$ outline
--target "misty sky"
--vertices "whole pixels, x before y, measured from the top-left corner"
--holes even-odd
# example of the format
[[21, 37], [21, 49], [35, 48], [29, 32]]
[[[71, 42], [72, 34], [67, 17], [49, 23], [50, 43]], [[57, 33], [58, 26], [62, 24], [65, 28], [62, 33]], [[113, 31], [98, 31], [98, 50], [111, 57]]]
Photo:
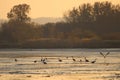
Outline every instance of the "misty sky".
[[[0, 19], [5, 19], [7, 18], [6, 15], [14, 5], [16, 5], [20, 4], [25, 3], [29, 5], [30, 5], [31, 8], [30, 15], [28, 15], [32, 18], [45, 17], [62, 17], [64, 13], [73, 8], [74, 7], [78, 7], [78, 5], [85, 3], [93, 3], [97, 1], [107, 1], [105, 0], [0, 0]], [[114, 4], [120, 4], [120, 0], [107, 0], [110, 1]]]

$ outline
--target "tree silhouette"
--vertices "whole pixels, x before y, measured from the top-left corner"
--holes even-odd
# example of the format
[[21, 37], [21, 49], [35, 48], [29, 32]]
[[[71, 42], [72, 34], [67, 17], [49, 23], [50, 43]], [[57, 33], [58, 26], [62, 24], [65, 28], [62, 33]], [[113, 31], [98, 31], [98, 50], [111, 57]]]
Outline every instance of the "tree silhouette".
[[65, 14], [64, 17], [66, 21], [66, 22], [71, 23], [85, 23], [83, 22], [87, 23], [85, 22], [91, 22], [93, 20], [92, 13], [93, 15], [92, 10], [92, 6], [89, 4], [84, 4], [81, 6], [78, 7], [80, 8], [76, 8], [74, 7], [70, 12], [69, 10], [68, 14]]
[[77, 23], [79, 21], [77, 20], [79, 16], [79, 12], [77, 8], [74, 7], [71, 11], [68, 12], [68, 14], [64, 14], [64, 19], [69, 23]]
[[118, 35], [120, 34], [120, 6], [118, 5], [114, 5], [110, 2], [106, 1], [107, 2], [96, 2], [92, 5], [88, 3], [86, 4], [81, 5], [77, 8], [73, 7], [73, 9], [69, 11], [68, 12], [68, 13], [64, 15], [65, 21], [61, 22], [53, 23], [47, 23], [43, 25], [41, 25], [34, 23], [30, 22], [30, 17], [28, 17], [29, 9], [30, 11], [30, 6], [26, 4], [21, 4], [13, 6], [13, 7], [7, 15], [9, 21], [2, 24], [1, 27], [0, 34], [1, 38], [0, 40], [2, 44], [1, 43], [0, 47], [5, 47], [2, 45], [10, 45], [10, 46], [14, 44], [19, 45], [25, 47], [29, 47], [44, 48], [42, 47], [49, 48], [55, 48], [59, 47], [60, 48], [67, 47], [71, 48], [90, 47], [115, 47], [113, 46], [119, 47], [120, 41], [119, 42], [120, 38]]
[[88, 22], [92, 22], [93, 21], [93, 17], [92, 14], [93, 16], [92, 6], [88, 3], [89, 4], [84, 4], [81, 6], [79, 6], [79, 17], [78, 21], [84, 23]]
[[10, 21], [16, 21], [25, 22], [29, 22], [30, 21], [30, 17], [28, 17], [29, 9], [30, 11], [30, 6], [26, 4], [21, 4], [13, 6], [13, 8], [9, 11], [11, 12], [7, 13], [7, 16]]
[[66, 22], [70, 22], [73, 23], [78, 22], [79, 24], [83, 23], [82, 24], [85, 22], [91, 22], [96, 21], [100, 23], [111, 23], [111, 21], [119, 22], [117, 21], [119, 21], [120, 13], [120, 6], [118, 5], [114, 5], [110, 2], [106, 1], [107, 2], [96, 2], [92, 5], [88, 3], [86, 4], [82, 4], [84, 5], [80, 6], [77, 8], [74, 7], [71, 11], [68, 12], [68, 14], [64, 15], [64, 17], [66, 21]]
[[30, 17], [28, 17], [29, 9], [30, 11], [30, 6], [26, 4], [21, 4], [17, 5], [13, 6], [13, 7], [7, 15], [7, 16], [9, 20], [8, 22], [2, 24], [1, 31], [2, 29], [2, 34], [4, 39], [11, 42], [22, 42], [31, 38], [33, 29], [32, 28], [33, 24], [31, 23], [30, 22]]

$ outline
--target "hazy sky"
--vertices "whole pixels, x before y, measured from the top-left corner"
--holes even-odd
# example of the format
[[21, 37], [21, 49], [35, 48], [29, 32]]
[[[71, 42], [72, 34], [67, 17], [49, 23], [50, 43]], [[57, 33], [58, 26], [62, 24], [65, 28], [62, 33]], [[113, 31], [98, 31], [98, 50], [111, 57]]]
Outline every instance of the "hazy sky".
[[[30, 16], [31, 18], [44, 17], [62, 17], [64, 13], [71, 9], [75, 6], [78, 7], [78, 5], [85, 3], [92, 3], [98, 1], [107, 1], [105, 0], [0, 0], [0, 20], [1, 18], [4, 19], [8, 18], [6, 16], [6, 15], [14, 5], [16, 5], [20, 4], [25, 3], [29, 5], [30, 5], [31, 9], [29, 17]], [[119, 4], [120, 2], [120, 0], [107, 0], [110, 1], [113, 3], [115, 3]]]

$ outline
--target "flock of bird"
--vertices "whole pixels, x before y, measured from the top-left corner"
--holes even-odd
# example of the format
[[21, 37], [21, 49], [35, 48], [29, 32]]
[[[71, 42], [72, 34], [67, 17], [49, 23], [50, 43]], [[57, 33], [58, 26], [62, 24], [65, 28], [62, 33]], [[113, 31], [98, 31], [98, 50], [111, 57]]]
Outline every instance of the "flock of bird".
[[[89, 60], [85, 57], [84, 56], [84, 60], [80, 59], [79, 62], [84, 62], [82, 61], [86, 62], [95, 63], [97, 59], [96, 57], [95, 59], [91, 61]], [[42, 56], [40, 62], [44, 63], [42, 64], [47, 64], [47, 58], [44, 58]], [[100, 53], [104, 58], [105, 59], [106, 58], [109, 53], [110, 55], [110, 52], [108, 52], [105, 54], [101, 52]], [[77, 62], [77, 60], [72, 56], [71, 55], [71, 60], [74, 62]], [[60, 58], [58, 58], [59, 63], [60, 62], [62, 62], [64, 61]], [[39, 61], [36, 60], [32, 62], [36, 63]], [[14, 61], [17, 62], [18, 60], [17, 61], [16, 57]], [[66, 57], [66, 59], [70, 58], [70, 57]]]

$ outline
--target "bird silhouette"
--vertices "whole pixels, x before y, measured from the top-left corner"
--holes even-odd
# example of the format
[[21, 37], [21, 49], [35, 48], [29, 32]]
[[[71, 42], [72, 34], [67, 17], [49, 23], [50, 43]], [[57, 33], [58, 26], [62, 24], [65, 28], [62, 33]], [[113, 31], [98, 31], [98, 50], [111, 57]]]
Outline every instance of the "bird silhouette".
[[44, 58], [42, 56], [40, 61], [44, 64], [47, 64], [47, 61], [46, 63], [47, 59], [48, 58]]
[[89, 61], [85, 56], [84, 59], [85, 57], [85, 62], [89, 62]]
[[41, 61], [43, 61], [43, 57], [41, 57]]
[[36, 60], [33, 62], [36, 63], [38, 61]]
[[91, 62], [91, 63], [95, 63], [97, 59], [96, 57], [96, 59]]
[[105, 54], [104, 55], [101, 51], [100, 54], [105, 58], [107, 58], [105, 57], [111, 53], [109, 52], [108, 52]]
[[76, 59], [73, 58], [73, 55], [72, 58], [72, 59], [75, 63]]
[[62, 62], [62, 59], [58, 58], [58, 61], [61, 62]]
[[80, 62], [82, 62], [81, 58], [79, 61]]
[[101, 52], [100, 53], [104, 58], [104, 63], [106, 63], [106, 60], [105, 60], [107, 56], [108, 54], [109, 56], [110, 52], [108, 52], [105, 54]]
[[47, 64], [47, 62], [45, 61], [43, 61], [43, 64]]
[[105, 57], [103, 53], [101, 51], [100, 54], [104, 57]]
[[109, 52], [107, 52], [105, 56], [105, 57], [111, 53]]
[[16, 59], [13, 61], [17, 62], [19, 60]]

